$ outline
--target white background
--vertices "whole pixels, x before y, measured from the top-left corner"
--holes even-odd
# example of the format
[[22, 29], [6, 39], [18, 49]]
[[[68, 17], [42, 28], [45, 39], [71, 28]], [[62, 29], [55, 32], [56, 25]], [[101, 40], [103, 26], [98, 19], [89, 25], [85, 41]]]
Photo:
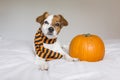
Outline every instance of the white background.
[[87, 33], [91, 33], [99, 35], [101, 38], [106, 39], [113, 39], [120, 38], [120, 0], [0, 0], [0, 35], [7, 38], [22, 40], [27, 40], [31, 41], [34, 39], [34, 35], [36, 31], [39, 27], [39, 24], [35, 21], [38, 16], [42, 14], [46, 11], [53, 14], [62, 14], [68, 21], [69, 22], [69, 26], [63, 29], [60, 34], [59, 37], [59, 39], [62, 43], [66, 43], [70, 41], [75, 36], [79, 34]]

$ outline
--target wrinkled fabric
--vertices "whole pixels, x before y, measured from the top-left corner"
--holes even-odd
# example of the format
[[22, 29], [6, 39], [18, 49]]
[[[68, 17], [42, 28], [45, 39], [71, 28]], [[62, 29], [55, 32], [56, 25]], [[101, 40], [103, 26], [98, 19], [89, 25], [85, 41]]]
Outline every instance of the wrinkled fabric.
[[75, 62], [68, 62], [62, 59], [56, 60], [48, 61], [49, 69], [48, 71], [41, 71], [35, 63], [35, 58], [33, 46], [32, 44], [24, 41], [17, 41], [13, 40], [9, 41], [5, 40], [0, 40], [0, 80], [120, 80], [120, 75], [119, 77], [120, 71], [120, 40], [106, 40], [105, 43], [105, 55], [104, 59], [98, 62], [87, 62], [83, 61]]

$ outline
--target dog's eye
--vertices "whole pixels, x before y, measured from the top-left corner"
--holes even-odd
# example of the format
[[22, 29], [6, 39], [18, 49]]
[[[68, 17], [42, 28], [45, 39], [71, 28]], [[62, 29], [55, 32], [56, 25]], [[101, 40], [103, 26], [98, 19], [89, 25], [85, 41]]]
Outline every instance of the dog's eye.
[[55, 26], [60, 26], [60, 24], [58, 23], [56, 23]]
[[48, 21], [43, 22], [46, 24], [49, 24]]

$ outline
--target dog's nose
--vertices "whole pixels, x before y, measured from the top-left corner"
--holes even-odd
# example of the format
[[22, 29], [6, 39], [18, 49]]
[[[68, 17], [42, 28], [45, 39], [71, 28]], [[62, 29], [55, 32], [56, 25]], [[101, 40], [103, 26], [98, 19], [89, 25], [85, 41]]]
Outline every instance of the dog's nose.
[[48, 29], [50, 33], [51, 31], [51, 34], [54, 30], [54, 28], [53, 27], [49, 27]]

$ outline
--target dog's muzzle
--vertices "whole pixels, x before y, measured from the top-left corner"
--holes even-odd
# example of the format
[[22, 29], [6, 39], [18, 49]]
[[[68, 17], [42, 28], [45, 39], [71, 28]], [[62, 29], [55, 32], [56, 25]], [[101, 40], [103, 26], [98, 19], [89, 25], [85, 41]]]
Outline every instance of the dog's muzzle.
[[53, 27], [49, 27], [48, 30], [48, 35], [53, 35], [54, 29]]

